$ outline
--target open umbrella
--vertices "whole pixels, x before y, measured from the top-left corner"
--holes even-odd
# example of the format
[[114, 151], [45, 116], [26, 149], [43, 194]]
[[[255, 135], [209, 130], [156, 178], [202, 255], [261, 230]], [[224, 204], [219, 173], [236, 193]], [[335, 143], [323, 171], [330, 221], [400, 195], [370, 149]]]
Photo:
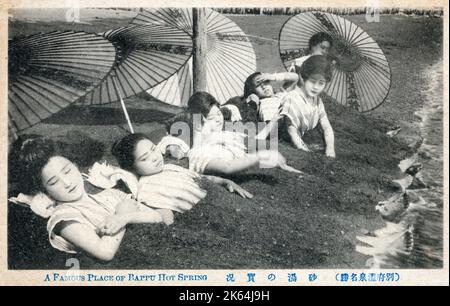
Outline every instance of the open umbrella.
[[116, 49], [108, 40], [95, 34], [69, 31], [65, 32], [55, 31], [50, 33], [33, 35], [28, 37], [15, 39], [10, 42], [8, 49], [8, 112], [10, 129], [15, 133], [30, 127], [49, 117], [77, 100], [96, 87], [111, 70], [116, 58]]
[[281, 58], [286, 68], [290, 67], [293, 61], [297, 58], [309, 54], [309, 40], [315, 33], [324, 32], [333, 37], [333, 45], [330, 56], [336, 61], [333, 72], [332, 79], [324, 90], [340, 104], [351, 106], [362, 112], [371, 110], [383, 103], [390, 89], [391, 75], [389, 64], [383, 52], [376, 42], [363, 30], [358, 26], [342, 17], [332, 14], [320, 12], [308, 12], [293, 16], [285, 23], [280, 33], [279, 46]]
[[173, 75], [187, 62], [191, 55], [192, 51], [192, 41], [189, 35], [182, 30], [162, 24], [159, 25], [151, 24], [145, 25], [131, 25], [108, 31], [102, 34], [106, 38], [115, 44], [119, 51], [119, 58], [111, 74], [93, 91], [83, 99], [83, 103], [97, 105], [120, 101], [131, 131], [133, 130], [123, 99], [132, 96], [149, 89]]
[[[232, 21], [226, 17], [210, 9], [206, 9], [207, 46], [206, 57], [206, 91], [213, 95], [221, 103], [225, 103], [229, 98], [243, 94], [243, 85], [247, 77], [256, 70], [256, 56], [251, 43], [242, 30]], [[192, 62], [192, 57], [187, 64], [176, 74], [164, 82], [147, 91], [151, 95], [161, 101], [178, 106], [186, 106], [188, 99], [193, 93]], [[132, 24], [165, 24], [186, 31], [192, 36], [193, 28], [192, 9], [176, 8], [161, 8], [142, 11], [133, 21]]]

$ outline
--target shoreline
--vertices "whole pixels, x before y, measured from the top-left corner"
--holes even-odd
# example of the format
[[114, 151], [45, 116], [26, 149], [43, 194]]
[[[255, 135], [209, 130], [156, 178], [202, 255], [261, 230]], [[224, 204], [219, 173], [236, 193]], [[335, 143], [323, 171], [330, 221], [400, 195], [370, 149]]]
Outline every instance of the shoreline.
[[[443, 240], [430, 242], [426, 237], [436, 240], [442, 232], [443, 228], [444, 201], [443, 178], [443, 157], [444, 153], [443, 136], [443, 68], [442, 58], [423, 71], [421, 78], [425, 81], [425, 90], [421, 91], [421, 95], [425, 96], [423, 106], [414, 112], [417, 121], [409, 124], [406, 129], [406, 139], [415, 138], [418, 129], [420, 139], [408, 145], [415, 148], [413, 155], [406, 158], [399, 163], [399, 167], [404, 176], [401, 180], [403, 184], [401, 193], [407, 197], [402, 199], [395, 196], [379, 203], [377, 207], [385, 220], [385, 226], [374, 231], [369, 237], [361, 236], [356, 238], [367, 245], [357, 245], [356, 250], [363, 254], [371, 256], [366, 263], [372, 268], [410, 268], [420, 264], [422, 268], [434, 268], [443, 266], [444, 255]], [[420, 165], [420, 171], [412, 177], [405, 173], [407, 167], [412, 165]], [[397, 204], [403, 205], [405, 198], [409, 202], [408, 206], [398, 211]], [[382, 211], [388, 207], [391, 211]], [[405, 180], [408, 176], [412, 180]], [[418, 183], [419, 187], [413, 185]]]

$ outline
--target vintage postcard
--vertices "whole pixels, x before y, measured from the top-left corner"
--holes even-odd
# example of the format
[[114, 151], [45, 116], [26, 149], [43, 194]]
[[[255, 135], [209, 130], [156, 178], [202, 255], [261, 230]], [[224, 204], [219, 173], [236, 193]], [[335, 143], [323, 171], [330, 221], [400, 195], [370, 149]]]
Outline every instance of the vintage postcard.
[[[349, 286], [448, 285], [448, 3], [444, 1], [307, 1], [189, 1], [133, 1], [70, 0], [64, 1], [0, 1], [1, 123], [2, 149], [1, 154], [0, 285], [290, 286]], [[267, 293], [257, 291], [228, 298], [260, 300], [268, 297]]]

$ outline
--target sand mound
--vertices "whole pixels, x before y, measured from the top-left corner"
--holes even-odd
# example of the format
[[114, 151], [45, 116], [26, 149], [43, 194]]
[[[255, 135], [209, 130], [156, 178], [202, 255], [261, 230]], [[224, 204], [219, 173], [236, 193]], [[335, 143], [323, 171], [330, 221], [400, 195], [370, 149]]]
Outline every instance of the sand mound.
[[[336, 132], [336, 160], [328, 160], [322, 152], [307, 153], [296, 150], [288, 144], [280, 143], [280, 150], [287, 158], [289, 164], [305, 172], [305, 177], [275, 169], [261, 169], [233, 177], [233, 179], [255, 195], [253, 200], [245, 200], [207, 182], [208, 196], [188, 213], [177, 215], [174, 226], [167, 227], [160, 225], [139, 225], [130, 227], [117, 257], [106, 266], [80, 254], [83, 268], [235, 268], [243, 267], [264, 268], [276, 268], [335, 267], [355, 256], [355, 234], [362, 227], [379, 218], [374, 207], [391, 189], [390, 179], [399, 173], [397, 166], [400, 160], [411, 154], [411, 149], [385, 134], [391, 123], [373, 120], [357, 112], [326, 102], [327, 111]], [[22, 208], [10, 206], [9, 264], [11, 268], [29, 268], [33, 267], [64, 268], [64, 260], [69, 257], [50, 248], [44, 228], [45, 223]], [[323, 141], [319, 132], [313, 132], [305, 139], [310, 143], [319, 144]]]

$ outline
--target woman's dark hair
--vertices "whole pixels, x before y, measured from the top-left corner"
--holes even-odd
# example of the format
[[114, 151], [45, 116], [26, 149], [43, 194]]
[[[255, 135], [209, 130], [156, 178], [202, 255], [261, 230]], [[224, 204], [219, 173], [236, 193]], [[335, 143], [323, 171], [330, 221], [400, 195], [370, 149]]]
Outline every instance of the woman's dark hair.
[[[258, 106], [255, 101], [246, 102], [246, 99], [242, 96], [237, 96], [229, 99], [224, 105], [224, 106], [229, 105], [233, 105], [237, 107], [238, 108], [242, 118], [242, 122], [258, 122]], [[224, 119], [227, 120], [231, 120], [231, 116], [227, 117], [225, 113], [224, 114]]]
[[21, 135], [11, 146], [8, 157], [8, 171], [10, 187], [16, 186], [17, 190], [11, 190], [11, 192], [21, 192], [27, 194], [35, 194], [40, 191], [44, 191], [41, 182], [41, 172], [51, 157], [57, 156], [61, 156], [66, 158], [78, 166], [83, 167], [88, 167], [103, 156], [105, 149], [105, 144], [91, 138], [85, 133], [75, 130], [71, 130], [65, 135], [56, 136], [52, 139], [35, 134]]
[[125, 170], [133, 172], [134, 159], [134, 153], [137, 145], [139, 141], [144, 140], [150, 140], [145, 134], [139, 133], [130, 134], [115, 142], [111, 150], [112, 154], [116, 159], [120, 167]]
[[256, 72], [247, 77], [247, 78], [244, 84], [244, 99], [245, 99], [252, 94], [254, 94], [255, 93], [255, 89], [257, 86], [254, 80], [257, 76], [261, 75], [261, 72]]
[[318, 74], [323, 75], [327, 83], [331, 80], [332, 74], [332, 67], [330, 63], [325, 56], [319, 55], [314, 55], [307, 59], [302, 65], [299, 70], [299, 72], [303, 80], [304, 81], [308, 80], [311, 75]]
[[20, 192], [27, 194], [35, 194], [40, 191], [44, 191], [41, 178], [42, 169], [44, 168], [52, 157], [60, 155], [60, 151], [57, 145], [53, 140], [36, 135], [22, 135], [12, 145], [9, 154], [9, 170], [8, 170], [10, 182], [16, 184]]
[[313, 47], [323, 42], [323, 41], [327, 41], [330, 43], [330, 47], [332, 46], [333, 42], [333, 41], [332, 37], [328, 34], [324, 32], [321, 32], [317, 33], [312, 36], [311, 37], [309, 41], [309, 50], [313, 49], [311, 48]]
[[205, 117], [207, 117], [211, 109], [214, 105], [220, 107], [220, 105], [218, 101], [210, 94], [206, 92], [196, 92], [189, 98], [188, 103], [188, 109], [190, 113], [195, 114], [201, 114]]

